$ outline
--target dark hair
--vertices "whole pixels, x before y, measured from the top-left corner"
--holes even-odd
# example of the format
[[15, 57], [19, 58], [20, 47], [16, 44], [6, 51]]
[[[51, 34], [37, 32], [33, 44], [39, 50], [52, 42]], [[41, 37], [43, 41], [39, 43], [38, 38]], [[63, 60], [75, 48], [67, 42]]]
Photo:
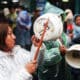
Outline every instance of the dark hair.
[[5, 43], [5, 40], [7, 36], [8, 28], [9, 25], [7, 20], [4, 15], [3, 16], [1, 12], [0, 14], [0, 50], [5, 50], [6, 46], [7, 47]]
[[2, 11], [0, 11], [0, 22], [6, 22], [7, 20], [8, 19], [4, 16], [4, 12]]
[[74, 16], [74, 23], [79, 16], [80, 18], [80, 14], [78, 14]]
[[19, 8], [23, 10], [27, 10], [26, 9], [23, 5], [18, 5], [17, 8]]
[[1, 50], [5, 50], [7, 46], [6, 47], [5, 40], [7, 36], [8, 28], [9, 25], [7, 24], [8, 23], [0, 22], [0, 48]]

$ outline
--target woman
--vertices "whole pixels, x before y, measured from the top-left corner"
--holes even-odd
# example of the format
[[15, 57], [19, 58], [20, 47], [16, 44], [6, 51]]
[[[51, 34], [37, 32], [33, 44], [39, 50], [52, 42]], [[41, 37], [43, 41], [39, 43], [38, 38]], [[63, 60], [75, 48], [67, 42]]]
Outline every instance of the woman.
[[[37, 67], [36, 64], [37, 63], [36, 60], [32, 60], [31, 62], [32, 57], [30, 52], [27, 51], [19, 46], [15, 45], [15, 40], [16, 38], [12, 31], [12, 30], [7, 22], [1, 20], [0, 23], [0, 80], [32, 80], [32, 75], [30, 74], [33, 74], [36, 70]], [[34, 41], [33, 41], [34, 43], [36, 42]], [[35, 46], [34, 49], [36, 49]]]
[[76, 14], [74, 17], [73, 28], [73, 32], [72, 43], [71, 42], [72, 46], [74, 44], [79, 44], [80, 42], [80, 14]]

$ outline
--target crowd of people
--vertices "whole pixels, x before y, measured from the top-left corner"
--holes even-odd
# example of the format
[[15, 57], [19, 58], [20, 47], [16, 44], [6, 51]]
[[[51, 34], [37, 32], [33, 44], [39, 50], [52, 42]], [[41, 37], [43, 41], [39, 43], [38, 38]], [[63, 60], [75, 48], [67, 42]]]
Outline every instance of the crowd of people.
[[[40, 16], [44, 14], [45, 13], [41, 14], [40, 9], [41, 8], [37, 8], [33, 13], [34, 14], [30, 14], [23, 6], [19, 6], [16, 8], [13, 6], [12, 6], [8, 9], [9, 8], [2, 10], [4, 11], [0, 13], [0, 80], [37, 80], [75, 80], [75, 75], [71, 73], [70, 68], [69, 70], [67, 64], [66, 66], [65, 56], [67, 48], [75, 44], [79, 44], [80, 42], [80, 14], [73, 15], [69, 8], [67, 11], [64, 11], [58, 14], [62, 17], [65, 13], [65, 18], [63, 22], [63, 28], [64, 28], [61, 36], [57, 41], [57, 39], [54, 41], [45, 41], [43, 42], [39, 52], [40, 52], [41, 57], [42, 57], [40, 61], [42, 61], [39, 66], [38, 64], [39, 62], [38, 61], [33, 59], [34, 57], [34, 53], [36, 52], [36, 48], [38, 47], [40, 40], [39, 40], [34, 36], [33, 26], [36, 19]], [[55, 13], [54, 9], [52, 12], [53, 7], [51, 5], [51, 13]], [[77, 73], [75, 70], [75, 74], [80, 75], [80, 69]], [[77, 76], [76, 80], [80, 80], [80, 76]], [[61, 44], [59, 42], [60, 40]], [[48, 10], [49, 12], [49, 9]]]

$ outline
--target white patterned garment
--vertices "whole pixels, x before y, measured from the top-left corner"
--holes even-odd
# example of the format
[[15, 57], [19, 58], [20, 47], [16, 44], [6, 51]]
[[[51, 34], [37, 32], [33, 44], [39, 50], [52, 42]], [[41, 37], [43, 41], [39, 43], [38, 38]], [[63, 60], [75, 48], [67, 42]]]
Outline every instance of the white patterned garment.
[[15, 46], [13, 50], [11, 51], [13, 52], [6, 52], [0, 51], [0, 80], [32, 80], [32, 75], [28, 73], [26, 69], [25, 70], [25, 65], [29, 62], [31, 61], [31, 53], [22, 48], [18, 46]]

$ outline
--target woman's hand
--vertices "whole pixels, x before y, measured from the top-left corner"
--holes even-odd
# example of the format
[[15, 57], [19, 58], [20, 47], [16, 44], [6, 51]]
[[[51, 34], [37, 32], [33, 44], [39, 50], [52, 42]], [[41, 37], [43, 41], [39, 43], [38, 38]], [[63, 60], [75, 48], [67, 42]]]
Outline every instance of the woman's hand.
[[35, 35], [33, 35], [32, 38], [32, 42], [35, 46], [39, 46], [40, 40], [35, 37]]
[[32, 74], [36, 71], [37, 67], [37, 62], [38, 61], [34, 60], [33, 61], [27, 64], [26, 67], [27, 71], [31, 74]]

